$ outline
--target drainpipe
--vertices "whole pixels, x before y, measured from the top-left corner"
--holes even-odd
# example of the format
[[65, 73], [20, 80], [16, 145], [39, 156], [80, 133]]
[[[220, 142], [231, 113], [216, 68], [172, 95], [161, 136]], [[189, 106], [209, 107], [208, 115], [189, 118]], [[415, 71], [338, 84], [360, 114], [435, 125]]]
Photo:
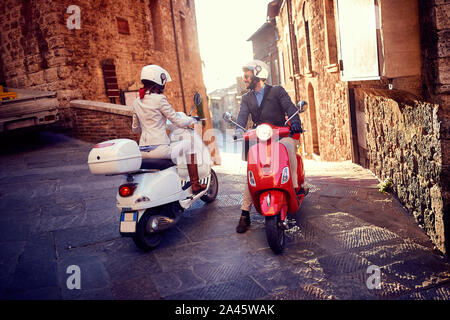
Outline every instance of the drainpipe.
[[182, 74], [180, 60], [178, 46], [177, 34], [176, 32], [175, 19], [173, 5], [173, 0], [170, 0], [170, 4], [171, 14], [173, 29], [175, 45], [176, 55], [177, 59], [177, 63], [179, 78], [181, 91], [183, 104], [184, 113], [187, 113], [186, 106], [184, 92], [182, 77]]

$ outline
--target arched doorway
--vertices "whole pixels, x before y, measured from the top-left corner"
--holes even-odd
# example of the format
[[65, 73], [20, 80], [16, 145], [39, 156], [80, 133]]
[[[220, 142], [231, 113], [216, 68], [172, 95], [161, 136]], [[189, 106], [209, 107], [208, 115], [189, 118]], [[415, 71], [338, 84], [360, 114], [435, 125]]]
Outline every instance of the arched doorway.
[[309, 107], [310, 121], [311, 133], [312, 139], [313, 153], [317, 155], [320, 155], [319, 141], [318, 130], [317, 116], [316, 109], [313, 86], [309, 82], [308, 89], [308, 101]]

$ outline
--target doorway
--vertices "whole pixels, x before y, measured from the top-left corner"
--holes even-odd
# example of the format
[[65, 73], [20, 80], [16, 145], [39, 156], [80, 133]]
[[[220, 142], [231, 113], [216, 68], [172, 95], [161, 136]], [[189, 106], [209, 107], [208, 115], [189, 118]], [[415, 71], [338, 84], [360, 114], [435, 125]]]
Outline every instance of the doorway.
[[353, 151], [352, 158], [352, 162], [359, 164], [365, 168], [369, 168], [368, 148], [367, 143], [368, 121], [367, 117], [365, 113], [364, 102], [364, 97], [362, 91], [354, 88], [349, 88], [348, 95], [349, 93], [349, 103], [350, 121], [352, 133], [352, 147]]
[[311, 135], [312, 139], [313, 153], [319, 156], [320, 156], [319, 139], [318, 132], [318, 128], [317, 117], [315, 101], [314, 92], [313, 86], [309, 82], [308, 87], [308, 99], [309, 109], [310, 119]]

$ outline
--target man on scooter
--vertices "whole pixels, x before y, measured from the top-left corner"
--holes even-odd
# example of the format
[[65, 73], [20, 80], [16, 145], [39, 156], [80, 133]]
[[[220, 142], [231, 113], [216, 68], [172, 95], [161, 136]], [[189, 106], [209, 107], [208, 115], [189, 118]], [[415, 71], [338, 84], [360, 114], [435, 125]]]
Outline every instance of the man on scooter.
[[[286, 114], [289, 117], [296, 114], [290, 121], [291, 126], [290, 129], [292, 134], [302, 132], [300, 118], [297, 113], [298, 111], [285, 89], [280, 86], [272, 86], [265, 83], [270, 74], [269, 67], [263, 62], [259, 60], [254, 60], [243, 66], [243, 80], [246, 86], [249, 91], [243, 95], [237, 120], [237, 125], [235, 131], [234, 139], [241, 138], [244, 131], [238, 126], [246, 128], [249, 114], [251, 115], [254, 128], [261, 123], [268, 123], [277, 126], [284, 126]], [[251, 208], [252, 201], [248, 185], [246, 182], [241, 209], [241, 216], [236, 231], [239, 233], [245, 233], [249, 227], [251, 222], [249, 213]], [[297, 172], [297, 165], [296, 152], [298, 148], [299, 141], [290, 137], [286, 137], [279, 140], [287, 149], [289, 156], [289, 161], [291, 168], [291, 172]], [[294, 188], [298, 188], [297, 174], [293, 174], [292, 177]]]
[[179, 127], [186, 127], [199, 121], [193, 117], [179, 118], [176, 112], [168, 102], [164, 94], [165, 84], [171, 81], [171, 77], [167, 71], [158, 65], [145, 65], [141, 72], [141, 80], [144, 86], [139, 92], [140, 97], [135, 100], [133, 104], [133, 116], [132, 131], [135, 133], [141, 133], [139, 146], [145, 147], [146, 151], [142, 151], [142, 159], [149, 158], [172, 159], [176, 164], [183, 160], [179, 155], [184, 155], [186, 162], [191, 184], [192, 193], [197, 193], [206, 189], [206, 185], [200, 184], [199, 180], [196, 156], [191, 146], [191, 141], [187, 140], [182, 140], [171, 143], [166, 131], [166, 122], [168, 118], [175, 125]]

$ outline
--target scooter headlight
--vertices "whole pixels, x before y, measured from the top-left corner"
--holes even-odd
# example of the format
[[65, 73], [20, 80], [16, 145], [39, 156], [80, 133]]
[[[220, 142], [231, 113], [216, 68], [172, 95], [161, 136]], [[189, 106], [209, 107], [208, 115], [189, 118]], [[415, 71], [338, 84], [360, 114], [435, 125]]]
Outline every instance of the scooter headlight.
[[256, 182], [254, 178], [254, 176], [251, 170], [250, 172], [249, 170], [248, 175], [248, 180], [251, 186], [255, 187], [256, 186]]
[[263, 141], [266, 141], [271, 138], [273, 132], [272, 128], [269, 125], [265, 124], [261, 124], [263, 125], [259, 125], [256, 129], [256, 134], [259, 139]]
[[289, 167], [284, 167], [282, 173], [281, 184], [283, 184], [287, 182], [288, 181], [290, 176], [289, 175]]

